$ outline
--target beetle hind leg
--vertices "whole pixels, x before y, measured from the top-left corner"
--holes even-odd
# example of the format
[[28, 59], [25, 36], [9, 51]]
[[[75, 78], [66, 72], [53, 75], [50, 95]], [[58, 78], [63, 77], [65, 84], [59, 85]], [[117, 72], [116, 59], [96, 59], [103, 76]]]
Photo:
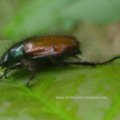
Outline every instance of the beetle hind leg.
[[84, 62], [78, 61], [74, 62], [73, 60], [73, 62], [69, 61], [70, 62], [63, 62], [64, 65], [68, 65], [72, 64], [77, 65], [88, 66], [92, 66], [93, 67], [97, 65], [96, 63], [88, 62]]

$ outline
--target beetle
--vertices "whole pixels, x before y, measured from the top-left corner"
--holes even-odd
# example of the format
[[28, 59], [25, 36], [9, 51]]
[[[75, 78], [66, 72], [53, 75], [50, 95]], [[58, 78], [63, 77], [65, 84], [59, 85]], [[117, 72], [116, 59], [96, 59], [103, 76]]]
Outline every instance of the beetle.
[[61, 62], [66, 58], [70, 56], [75, 56], [75, 55], [80, 53], [79, 46], [80, 45], [78, 41], [77, 41], [75, 37], [65, 36], [55, 35], [57, 36], [40, 36], [28, 38], [24, 40], [17, 43], [9, 48], [2, 56], [0, 62], [0, 66], [5, 69], [4, 73], [1, 75], [1, 79], [3, 77], [7, 78], [7, 73], [14, 69], [21, 68], [25, 68], [32, 73], [30, 79], [27, 80], [26, 84], [29, 85], [29, 81], [33, 79], [35, 73], [37, 68], [42, 65], [49, 64], [57, 64]]
[[26, 68], [29, 72], [30, 70], [31, 74], [30, 78], [26, 81], [26, 85], [29, 86], [29, 82], [33, 79], [37, 69], [40, 67], [45, 65], [48, 64], [54, 65], [62, 63], [63, 64], [72, 64], [87, 65], [94, 66], [100, 64], [104, 64], [108, 62], [110, 62], [114, 59], [105, 62], [103, 63], [99, 63], [81, 62], [82, 61], [74, 62], [66, 62], [63, 60], [69, 57], [74, 56], [81, 54], [80, 48], [80, 44], [76, 38], [71, 36], [53, 35], [50, 36], [40, 36], [28, 38], [17, 43], [10, 47], [2, 56], [0, 60], [0, 66], [5, 69], [4, 73], [0, 76], [0, 78], [4, 78], [3, 77], [7, 78], [7, 74], [12, 70], [19, 68]]

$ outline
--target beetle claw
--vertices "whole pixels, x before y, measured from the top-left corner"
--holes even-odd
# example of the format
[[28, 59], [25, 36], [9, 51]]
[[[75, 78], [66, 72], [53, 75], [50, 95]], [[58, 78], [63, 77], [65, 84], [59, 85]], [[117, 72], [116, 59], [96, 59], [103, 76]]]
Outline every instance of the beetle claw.
[[8, 79], [7, 73], [9, 72], [9, 69], [5, 69], [4, 73], [0, 76], [0, 79], [4, 78], [3, 77], [7, 79]]
[[30, 78], [26, 81], [26, 86], [28, 87], [32, 87], [34, 83], [32, 83], [34, 76], [35, 76], [35, 72], [32, 72], [32, 74]]
[[29, 80], [27, 80], [25, 84], [26, 84], [26, 87], [30, 87]]
[[33, 86], [33, 85], [30, 81], [32, 80], [28, 79], [26, 82], [26, 87], [28, 87], [28, 88]]
[[3, 76], [7, 79], [10, 78], [6, 75], [8, 74], [10, 70], [9, 69], [5, 69]]

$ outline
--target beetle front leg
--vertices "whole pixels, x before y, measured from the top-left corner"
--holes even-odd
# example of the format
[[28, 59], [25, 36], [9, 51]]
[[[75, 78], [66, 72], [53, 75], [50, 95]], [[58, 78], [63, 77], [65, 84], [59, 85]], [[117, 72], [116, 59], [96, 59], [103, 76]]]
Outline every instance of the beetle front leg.
[[0, 79], [4, 78], [2, 77], [8, 78], [7, 75], [10, 71], [9, 69], [5, 69], [4, 73], [0, 76]]
[[1, 74], [0, 78], [1, 80], [4, 76], [4, 74]]
[[6, 79], [8, 78], [7, 74], [11, 71], [8, 69], [7, 68], [4, 72], [4, 74], [3, 74]]

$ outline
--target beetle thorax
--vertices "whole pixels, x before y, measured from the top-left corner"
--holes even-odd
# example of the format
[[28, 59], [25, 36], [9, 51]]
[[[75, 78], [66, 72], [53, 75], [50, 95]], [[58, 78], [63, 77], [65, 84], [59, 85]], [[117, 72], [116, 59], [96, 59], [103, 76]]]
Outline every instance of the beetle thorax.
[[23, 45], [20, 46], [19, 47], [17, 46], [13, 47], [6, 52], [2, 57], [0, 62], [1, 66], [5, 67], [9, 67], [12, 66], [12, 65], [17, 63], [17, 61], [18, 63], [20, 59], [23, 55], [23, 49], [22, 51]]

